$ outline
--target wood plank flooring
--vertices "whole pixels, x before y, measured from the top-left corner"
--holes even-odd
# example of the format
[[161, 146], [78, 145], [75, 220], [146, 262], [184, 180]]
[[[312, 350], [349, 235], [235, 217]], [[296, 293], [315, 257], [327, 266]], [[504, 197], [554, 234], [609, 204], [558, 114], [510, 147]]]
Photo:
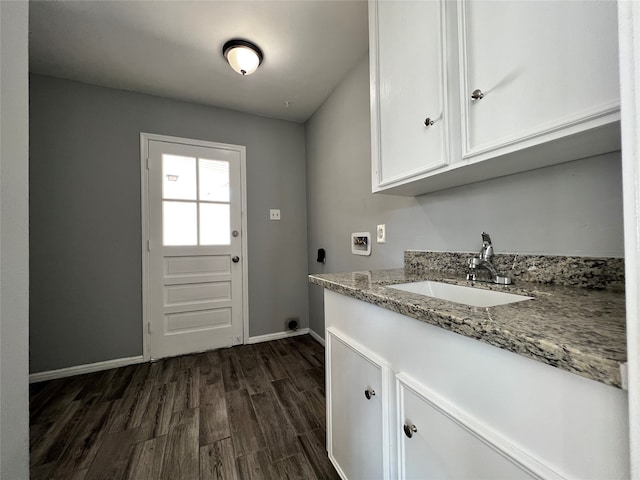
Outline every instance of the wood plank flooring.
[[305, 335], [269, 342], [173, 358], [31, 385], [30, 412], [31, 480], [233, 480], [288, 479], [319, 480], [339, 478], [327, 457], [325, 443], [324, 349], [309, 336]]

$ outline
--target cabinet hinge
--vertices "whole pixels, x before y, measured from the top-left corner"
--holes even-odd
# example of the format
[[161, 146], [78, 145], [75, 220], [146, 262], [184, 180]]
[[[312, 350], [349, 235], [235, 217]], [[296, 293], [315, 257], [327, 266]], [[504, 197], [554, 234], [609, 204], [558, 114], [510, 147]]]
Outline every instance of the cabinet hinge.
[[151, 334], [151, 322], [148, 322], [148, 334]]
[[149, 252], [151, 251], [151, 244], [150, 240], [147, 240], [146, 245], [148, 253]]
[[146, 169], [149, 170], [149, 157], [147, 157], [146, 160]]

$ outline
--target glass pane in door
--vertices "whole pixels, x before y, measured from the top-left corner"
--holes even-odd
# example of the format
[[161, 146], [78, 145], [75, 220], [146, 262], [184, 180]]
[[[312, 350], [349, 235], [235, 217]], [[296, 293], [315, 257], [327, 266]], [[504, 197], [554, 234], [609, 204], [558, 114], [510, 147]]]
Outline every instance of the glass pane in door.
[[197, 245], [197, 233], [198, 229], [197, 220], [197, 203], [193, 202], [181, 202], [163, 201], [163, 244], [166, 246], [180, 246]]
[[200, 245], [230, 245], [230, 204], [200, 203]]
[[162, 156], [163, 176], [162, 180], [163, 184], [163, 199], [196, 200], [196, 159], [192, 157], [188, 157], [165, 154]]
[[222, 202], [230, 202], [229, 174], [229, 163], [225, 161], [210, 160], [199, 158], [199, 200]]

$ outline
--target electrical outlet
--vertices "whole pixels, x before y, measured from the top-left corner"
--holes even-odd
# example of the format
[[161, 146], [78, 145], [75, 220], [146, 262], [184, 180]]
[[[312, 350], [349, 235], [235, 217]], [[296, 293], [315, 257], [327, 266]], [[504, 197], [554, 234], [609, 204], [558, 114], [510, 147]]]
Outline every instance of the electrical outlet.
[[281, 218], [281, 214], [280, 209], [270, 209], [270, 220], [280, 220]]
[[377, 225], [377, 243], [386, 243], [386, 225], [384, 224], [379, 224], [381, 225]]

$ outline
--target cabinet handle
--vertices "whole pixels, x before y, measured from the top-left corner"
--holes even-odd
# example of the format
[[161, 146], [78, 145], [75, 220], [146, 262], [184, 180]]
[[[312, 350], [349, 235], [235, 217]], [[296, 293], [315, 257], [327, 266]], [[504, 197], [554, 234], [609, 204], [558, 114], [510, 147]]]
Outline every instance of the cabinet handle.
[[413, 434], [417, 432], [417, 428], [414, 424], [408, 425], [410, 424], [405, 423], [403, 427], [405, 435], [409, 438], [412, 438]]
[[374, 396], [376, 395], [374, 390], [370, 388], [367, 388], [364, 392], [364, 394], [367, 400], [370, 400], [372, 396]]
[[484, 97], [484, 93], [479, 89], [477, 89], [473, 91], [471, 95], [472, 100], [476, 100], [475, 101], [482, 99]]
[[433, 120], [429, 117], [427, 117], [424, 122], [425, 127], [433, 126], [432, 125], [436, 122]]

